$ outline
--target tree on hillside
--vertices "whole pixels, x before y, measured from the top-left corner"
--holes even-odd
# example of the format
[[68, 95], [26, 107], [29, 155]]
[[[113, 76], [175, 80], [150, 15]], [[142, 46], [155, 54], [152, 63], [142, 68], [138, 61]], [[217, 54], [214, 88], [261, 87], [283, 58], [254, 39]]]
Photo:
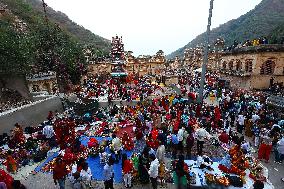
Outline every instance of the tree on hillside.
[[58, 26], [59, 25], [49, 24], [48, 27], [44, 25], [38, 28], [35, 35], [37, 35], [36, 39], [36, 49], [37, 47], [36, 58], [37, 62], [36, 67], [39, 71], [43, 71], [45, 72], [50, 70], [57, 72], [58, 80], [59, 84], [65, 88], [70, 84], [77, 84], [80, 80], [81, 76], [85, 69], [85, 58], [82, 51], [82, 46], [80, 45]]
[[27, 73], [30, 67], [30, 66], [34, 61], [34, 55], [33, 57], [34, 47], [32, 41], [32, 37], [29, 35], [22, 33], [16, 32], [14, 28], [10, 25], [4, 21], [1, 20], [0, 23], [0, 64], [0, 76], [15, 75], [23, 75]]

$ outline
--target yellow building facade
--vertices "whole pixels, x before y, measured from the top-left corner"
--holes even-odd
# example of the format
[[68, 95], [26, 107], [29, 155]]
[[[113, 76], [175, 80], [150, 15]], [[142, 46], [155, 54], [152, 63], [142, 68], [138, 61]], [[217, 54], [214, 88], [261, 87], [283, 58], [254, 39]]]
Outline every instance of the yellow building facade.
[[269, 88], [270, 84], [270, 80], [272, 77], [275, 83], [284, 83], [284, 45], [262, 45], [255, 47], [248, 47], [244, 48], [231, 52], [222, 54], [221, 60], [218, 65], [220, 72], [222, 78], [228, 80], [233, 88], [254, 89], [265, 89]]

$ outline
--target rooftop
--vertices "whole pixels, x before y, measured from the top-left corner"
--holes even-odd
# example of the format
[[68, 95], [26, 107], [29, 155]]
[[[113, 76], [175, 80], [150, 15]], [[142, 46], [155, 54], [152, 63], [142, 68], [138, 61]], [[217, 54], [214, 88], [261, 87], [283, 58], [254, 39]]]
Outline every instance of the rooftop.
[[262, 52], [284, 52], [284, 44], [262, 44], [264, 45], [253, 46], [238, 48], [233, 49], [230, 51], [225, 51], [224, 50], [223, 55], [229, 55], [242, 54], [246, 54]]

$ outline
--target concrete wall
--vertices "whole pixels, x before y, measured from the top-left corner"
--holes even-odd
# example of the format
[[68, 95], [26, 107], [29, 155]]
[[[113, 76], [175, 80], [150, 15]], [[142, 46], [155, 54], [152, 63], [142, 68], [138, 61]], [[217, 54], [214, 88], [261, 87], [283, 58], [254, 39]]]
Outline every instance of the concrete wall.
[[18, 123], [24, 127], [31, 126], [35, 126], [42, 122], [46, 120], [49, 111], [53, 111], [57, 110], [62, 113], [63, 109], [62, 104], [60, 98], [56, 96], [52, 96], [44, 100], [38, 101], [32, 104], [29, 104], [24, 106], [13, 112], [8, 113], [0, 115], [0, 132], [1, 134], [5, 132], [6, 133], [10, 134], [10, 129], [11, 131], [14, 127], [14, 123]]
[[[253, 75], [249, 77], [245, 77], [229, 76], [222, 75], [222, 78], [227, 80], [230, 81], [230, 85], [232, 88], [249, 89], [265, 89], [269, 88], [271, 76], [269, 75]], [[274, 83], [279, 82], [284, 82], [284, 76], [273, 76], [274, 80]]]

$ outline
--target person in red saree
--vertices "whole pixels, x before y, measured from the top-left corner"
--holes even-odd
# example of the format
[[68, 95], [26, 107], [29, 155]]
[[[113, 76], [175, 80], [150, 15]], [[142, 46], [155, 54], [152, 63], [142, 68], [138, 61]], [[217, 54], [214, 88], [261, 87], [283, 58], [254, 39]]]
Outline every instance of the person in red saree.
[[180, 110], [178, 110], [176, 121], [175, 121], [173, 130], [176, 131], [180, 130], [179, 129], [180, 124], [181, 120], [182, 111]]
[[23, 128], [17, 123], [16, 122], [14, 130], [12, 132], [12, 143], [16, 144], [14, 145], [21, 144], [25, 141], [25, 137], [23, 132]]
[[15, 173], [17, 170], [17, 164], [16, 160], [12, 157], [12, 151], [8, 151], [7, 157], [6, 160], [6, 168], [8, 172]]
[[258, 158], [259, 160], [264, 159], [267, 164], [269, 161], [270, 156], [272, 149], [272, 139], [269, 135], [269, 131], [267, 129], [263, 129], [260, 135], [261, 138], [261, 142], [258, 153]]

